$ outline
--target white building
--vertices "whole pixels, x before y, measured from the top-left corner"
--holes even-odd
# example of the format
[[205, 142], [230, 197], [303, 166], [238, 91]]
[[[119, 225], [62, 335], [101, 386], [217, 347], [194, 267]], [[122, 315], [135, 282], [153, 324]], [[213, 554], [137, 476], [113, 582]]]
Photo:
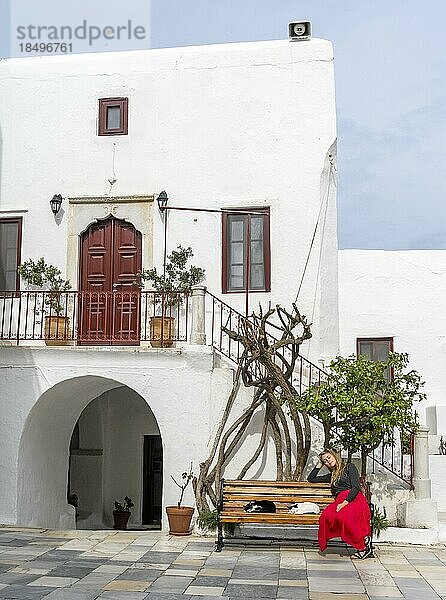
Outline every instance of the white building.
[[[204, 459], [231, 384], [234, 365], [226, 339], [220, 344], [220, 323], [246, 309], [246, 271], [250, 270], [249, 309], [272, 302], [290, 306], [300, 286], [298, 306], [312, 323], [313, 338], [301, 348], [305, 357], [320, 367], [340, 352], [349, 356], [361, 342], [367, 352], [407, 351], [427, 382], [427, 420], [436, 438], [430, 441], [434, 454], [446, 427], [441, 406], [445, 344], [440, 287], [445, 285], [444, 253], [340, 251], [338, 260], [336, 236], [336, 127], [332, 46], [328, 41], [314, 39], [300, 43], [281, 41], [72, 56], [13, 59], [0, 62], [0, 283], [0, 299], [0, 523], [66, 528], [110, 526], [113, 503], [127, 495], [133, 499], [132, 525], [147, 525], [165, 519], [160, 508], [177, 502], [177, 489], [171, 478]], [[176, 307], [175, 343], [170, 348], [155, 348], [150, 342], [150, 294], [139, 295], [134, 285], [137, 270], [163, 265], [165, 224], [156, 201], [161, 189], [168, 192], [167, 254], [179, 245], [193, 247], [193, 263], [206, 269], [206, 293]], [[41, 257], [60, 268], [75, 289], [64, 296], [71, 325], [61, 335], [69, 339], [68, 346], [46, 346], [41, 310], [36, 316], [36, 297], [17, 277], [18, 263]], [[442, 495], [443, 457], [432, 457], [434, 499]], [[248, 472], [258, 477], [274, 476], [271, 456]], [[254, 424], [246, 434], [246, 453], [256, 445], [259, 433]], [[61, 210], [54, 217], [49, 202], [58, 193], [63, 197]], [[66, 496], [72, 492], [79, 496], [78, 521]], [[245, 389], [238, 400], [243, 407], [251, 396]]]
[[[68, 492], [79, 495], [79, 528], [110, 525], [113, 502], [129, 495], [136, 505], [131, 516], [135, 525], [159, 520], [162, 506], [177, 502], [177, 490], [170, 477], [202, 461], [232, 379], [232, 361], [215, 362], [212, 340], [218, 345], [217, 320], [225, 304], [244, 313], [248, 246], [250, 250], [250, 310], [259, 302], [289, 305], [295, 298], [318, 217], [320, 221], [299, 299], [299, 307], [313, 322], [313, 338], [304, 350], [312, 361], [334, 356], [338, 350], [337, 260], [335, 187], [336, 129], [332, 46], [326, 41], [314, 39], [298, 43], [283, 41], [89, 55], [13, 59], [0, 62], [1, 189], [0, 207], [2, 286], [7, 292], [0, 299], [1, 326], [0, 521], [32, 526], [75, 527], [75, 509], [66, 503]], [[151, 349], [145, 299], [140, 305], [116, 302], [133, 284], [137, 270], [163, 264], [164, 238], [163, 221], [154, 198], [165, 188], [172, 206], [224, 210], [225, 214], [169, 210], [167, 252], [180, 245], [194, 248], [193, 263], [205, 268], [207, 293], [205, 298], [207, 345], [188, 344], [185, 304], [177, 315], [178, 340], [172, 348]], [[72, 342], [69, 347], [45, 347], [43, 320], [35, 316], [35, 298], [16, 277], [17, 263], [41, 257], [60, 268], [78, 294], [66, 294]], [[56, 193], [63, 196], [62, 210], [54, 217], [48, 202]]]

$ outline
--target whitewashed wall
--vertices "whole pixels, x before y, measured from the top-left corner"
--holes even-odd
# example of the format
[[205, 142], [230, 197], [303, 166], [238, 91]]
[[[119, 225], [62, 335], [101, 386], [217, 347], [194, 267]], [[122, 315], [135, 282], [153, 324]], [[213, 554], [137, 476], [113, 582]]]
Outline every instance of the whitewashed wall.
[[[135, 502], [131, 523], [141, 523], [142, 477], [142, 436], [160, 432], [163, 448], [163, 507], [177, 503], [179, 492], [169, 475], [179, 476], [193, 463], [196, 475], [199, 463], [207, 457], [233, 381], [233, 371], [224, 364], [215, 368], [212, 352], [206, 347], [191, 347], [180, 350], [115, 350], [96, 348], [40, 348], [0, 348], [0, 361], [2, 377], [2, 397], [6, 410], [0, 413], [0, 454], [1, 458], [0, 523], [68, 529], [75, 529], [75, 510], [67, 502], [67, 487], [71, 437], [76, 421], [83, 415], [80, 433], [81, 446], [100, 446], [103, 456], [73, 456], [75, 463], [71, 491], [79, 494], [81, 510], [91, 512], [89, 524], [94, 526], [109, 525], [114, 501], [129, 495]], [[263, 415], [260, 411], [248, 428], [236, 456], [224, 475], [236, 476], [258, 445]], [[271, 443], [247, 474], [250, 478], [271, 478], [275, 477], [275, 453]], [[252, 389], [242, 388], [229, 421], [233, 422], [252, 401]], [[193, 493], [189, 486], [183, 504], [194, 504]], [[167, 526], [163, 510], [163, 527]]]
[[[23, 258], [44, 256], [70, 274], [76, 288], [77, 266], [74, 251], [67, 251], [68, 205], [55, 221], [48, 204], [54, 193], [61, 193], [65, 199], [106, 195], [111, 190], [107, 179], [112, 176], [112, 148], [116, 145], [115, 172], [117, 180], [109, 196], [155, 195], [164, 188], [168, 193], [171, 205], [216, 208], [269, 206], [271, 211], [272, 294], [252, 294], [251, 307], [270, 300], [287, 304], [295, 297], [322, 200], [329, 196], [325, 227], [325, 244], [320, 252], [321, 224], [298, 304], [314, 323], [314, 336], [306, 351], [315, 359], [338, 352], [337, 311], [336, 209], [334, 185], [328, 192], [328, 153], [335, 155], [336, 130], [332, 44], [320, 39], [297, 43], [279, 41], [100, 54], [14, 59], [0, 62], [0, 215], [20, 214], [24, 215]], [[168, 243], [170, 250], [180, 244], [193, 246], [196, 264], [206, 268], [208, 288], [221, 296], [221, 226], [220, 215], [178, 212], [170, 212]], [[97, 98], [128, 96], [129, 100], [129, 136], [97, 137]], [[162, 261], [163, 245], [162, 224], [158, 212], [153, 213], [153, 260], [158, 266]], [[244, 310], [244, 294], [229, 294], [225, 299], [239, 310]], [[130, 210], [121, 204], [116, 216], [130, 218]], [[144, 250], [145, 268], [152, 259], [151, 249]]]
[[[163, 505], [175, 504], [178, 498], [178, 490], [170, 478], [170, 474], [177, 475], [182, 473], [192, 461], [196, 466], [205, 454], [209, 436], [209, 419], [213, 415], [205, 409], [209, 403], [212, 366], [212, 353], [207, 349], [175, 351], [135, 351], [100, 349], [61, 349], [44, 347], [35, 349], [13, 348], [0, 348], [0, 363], [2, 367], [2, 400], [5, 405], [0, 414], [0, 453], [1, 459], [0, 522], [74, 529], [74, 509], [66, 503], [69, 445], [73, 429], [82, 411], [91, 401], [109, 391], [126, 385], [143, 398], [153, 413], [162, 436], [164, 476]], [[111, 483], [112, 456], [107, 466], [109, 483], [105, 486], [104, 505], [128, 493], [128, 486], [135, 487], [137, 482], [128, 480], [121, 490], [117, 478]], [[129, 420], [140, 415], [139, 402]], [[193, 503], [193, 495], [190, 489], [184, 502]], [[117, 461], [118, 474], [124, 467], [122, 461]], [[118, 439], [114, 452], [123, 446]], [[109, 449], [114, 443], [108, 438], [106, 444]], [[130, 425], [124, 423], [127, 434]]]
[[[411, 367], [419, 371], [426, 383], [424, 390], [428, 397], [423, 406], [446, 405], [445, 373], [446, 359], [446, 315], [444, 305], [446, 294], [446, 251], [439, 250], [413, 251], [341, 250], [339, 255], [340, 342], [342, 355], [346, 356], [356, 352], [356, 337], [394, 337], [394, 351], [409, 353]], [[419, 416], [424, 420], [424, 409]], [[437, 433], [446, 433], [446, 429]]]

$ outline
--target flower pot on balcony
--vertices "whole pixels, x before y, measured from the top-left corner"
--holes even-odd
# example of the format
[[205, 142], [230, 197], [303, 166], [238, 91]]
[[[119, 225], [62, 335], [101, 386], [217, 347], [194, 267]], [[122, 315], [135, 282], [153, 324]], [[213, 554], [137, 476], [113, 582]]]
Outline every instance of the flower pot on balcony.
[[152, 347], [157, 348], [165, 348], [173, 346], [174, 326], [174, 317], [169, 317], [155, 316], [150, 318], [150, 342]]
[[188, 507], [168, 506], [166, 508], [169, 524], [169, 534], [179, 536], [186, 536], [191, 534], [190, 525], [194, 509], [193, 507]]
[[62, 346], [69, 345], [70, 332], [69, 325], [69, 317], [63, 316], [52, 316], [45, 316], [45, 344], [49, 346]]

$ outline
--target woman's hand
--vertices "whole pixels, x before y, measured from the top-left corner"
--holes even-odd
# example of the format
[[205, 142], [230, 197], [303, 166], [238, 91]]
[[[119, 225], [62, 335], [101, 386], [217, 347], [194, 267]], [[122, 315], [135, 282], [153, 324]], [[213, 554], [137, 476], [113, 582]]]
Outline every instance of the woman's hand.
[[336, 510], [338, 512], [343, 508], [349, 504], [348, 501], [344, 500], [344, 501], [337, 505]]

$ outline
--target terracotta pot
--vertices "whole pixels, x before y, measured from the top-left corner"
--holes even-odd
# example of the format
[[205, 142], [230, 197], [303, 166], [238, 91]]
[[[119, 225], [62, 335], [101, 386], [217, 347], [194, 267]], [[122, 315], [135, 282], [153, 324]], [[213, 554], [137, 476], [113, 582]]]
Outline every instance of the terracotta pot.
[[51, 316], [45, 316], [45, 344], [49, 346], [60, 346], [69, 345], [70, 341], [69, 317]]
[[125, 530], [127, 529], [127, 524], [131, 513], [130, 512], [122, 511], [118, 511], [114, 510], [113, 512], [114, 522], [114, 529]]
[[193, 513], [194, 513], [194, 508], [190, 507], [185, 507], [170, 506], [166, 507], [169, 523], [169, 532], [171, 535], [184, 536], [191, 534], [190, 525]]
[[156, 348], [167, 347], [171, 347], [173, 344], [174, 322], [174, 317], [169, 317], [155, 316], [150, 318], [150, 340], [151, 346]]

